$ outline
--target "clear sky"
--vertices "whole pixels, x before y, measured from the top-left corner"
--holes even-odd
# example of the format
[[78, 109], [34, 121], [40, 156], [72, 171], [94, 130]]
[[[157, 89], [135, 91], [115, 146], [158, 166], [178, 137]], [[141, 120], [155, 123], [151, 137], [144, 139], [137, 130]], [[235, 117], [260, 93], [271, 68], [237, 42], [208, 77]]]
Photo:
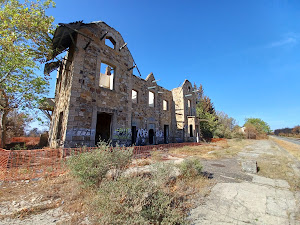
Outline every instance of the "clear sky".
[[[181, 1], [111, 0], [57, 0], [55, 9], [48, 10], [48, 14], [55, 17], [55, 23], [66, 23], [81, 20], [85, 23], [102, 20], [120, 32], [133, 56], [144, 78], [151, 72], [160, 80], [158, 84], [168, 89], [176, 88], [186, 79], [198, 85], [203, 83], [205, 94], [211, 98], [217, 111], [223, 111], [238, 121], [239, 125], [243, 125], [245, 117], [258, 117], [267, 122], [274, 129], [294, 126], [300, 124], [300, 1], [247, 0], [242, 1], [238, 0]], [[53, 73], [50, 97], [54, 97], [55, 78], [57, 74]]]

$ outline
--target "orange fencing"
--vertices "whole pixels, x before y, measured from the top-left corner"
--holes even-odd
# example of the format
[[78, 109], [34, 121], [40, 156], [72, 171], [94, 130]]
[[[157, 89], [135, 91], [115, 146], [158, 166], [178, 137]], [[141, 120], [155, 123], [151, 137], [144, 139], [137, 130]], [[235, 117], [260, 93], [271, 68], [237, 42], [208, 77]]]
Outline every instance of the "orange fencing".
[[213, 143], [221, 141], [228, 141], [224, 138], [211, 138], [210, 141], [211, 142]]
[[[0, 180], [5, 181], [22, 180], [35, 179], [43, 177], [53, 176], [57, 176], [66, 172], [66, 167], [65, 162], [68, 156], [79, 154], [81, 153], [93, 151], [97, 147], [83, 147], [81, 148], [72, 148], [48, 149], [26, 150], [8, 150], [0, 149]], [[134, 146], [133, 153], [133, 158], [145, 158], [151, 156], [151, 151], [158, 150], [173, 148], [177, 148], [185, 146], [193, 146], [200, 145], [200, 143], [187, 142], [189, 143], [175, 143], [155, 145], [141, 146]], [[129, 147], [123, 149], [125, 150], [131, 147]]]

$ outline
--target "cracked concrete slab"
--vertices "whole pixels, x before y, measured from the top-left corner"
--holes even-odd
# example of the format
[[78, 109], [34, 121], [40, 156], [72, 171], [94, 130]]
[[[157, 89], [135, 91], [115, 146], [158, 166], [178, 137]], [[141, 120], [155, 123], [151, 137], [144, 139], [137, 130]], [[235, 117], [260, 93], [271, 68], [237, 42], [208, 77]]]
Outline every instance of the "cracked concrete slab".
[[246, 182], [241, 183], [219, 183], [214, 186], [205, 204], [197, 207], [191, 211], [190, 219], [194, 220], [193, 224], [227, 224], [225, 223], [234, 224], [299, 224], [290, 216], [295, 214], [297, 210], [296, 205], [296, 201], [293, 193], [283, 186], [279, 189], [275, 182], [271, 183], [259, 182], [254, 183]]
[[[212, 162], [204, 162], [204, 167], [206, 171], [214, 174], [213, 178], [218, 178], [227, 177], [227, 179], [217, 179], [217, 183], [212, 189], [210, 194], [202, 204], [191, 210], [189, 218], [194, 225], [219, 224], [252, 224], [281, 225], [285, 224], [292, 225], [300, 225], [299, 217], [296, 216], [299, 211], [299, 192], [294, 192], [290, 190], [290, 186], [287, 181], [280, 179], [273, 179], [253, 174], [242, 172], [241, 163], [246, 160], [255, 160], [262, 154], [278, 155], [283, 154], [273, 145], [275, 144], [267, 140], [263, 140], [254, 142], [238, 155], [237, 159], [229, 159], [215, 160]], [[216, 168], [211, 164], [221, 164], [225, 166], [221, 168]], [[239, 178], [247, 178], [245, 179], [237, 179]]]

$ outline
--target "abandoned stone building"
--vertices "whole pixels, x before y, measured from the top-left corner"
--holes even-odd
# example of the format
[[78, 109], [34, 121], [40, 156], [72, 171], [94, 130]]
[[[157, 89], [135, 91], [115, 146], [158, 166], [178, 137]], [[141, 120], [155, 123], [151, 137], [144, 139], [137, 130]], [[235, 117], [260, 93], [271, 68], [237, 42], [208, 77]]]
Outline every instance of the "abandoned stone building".
[[99, 139], [122, 145], [143, 145], [176, 142], [196, 141], [199, 130], [196, 114], [196, 94], [191, 83], [187, 80], [180, 86], [170, 91], [158, 85], [152, 72], [144, 79], [133, 74], [133, 70], [136, 66], [135, 62], [120, 33], [102, 21], [85, 24], [81, 22], [60, 25], [56, 30], [53, 41], [54, 57], [62, 52], [68, 51], [64, 59], [55, 65], [58, 71], [55, 95], [55, 105], [53, 111], [49, 134], [50, 147], [74, 147], [80, 145], [95, 146]]

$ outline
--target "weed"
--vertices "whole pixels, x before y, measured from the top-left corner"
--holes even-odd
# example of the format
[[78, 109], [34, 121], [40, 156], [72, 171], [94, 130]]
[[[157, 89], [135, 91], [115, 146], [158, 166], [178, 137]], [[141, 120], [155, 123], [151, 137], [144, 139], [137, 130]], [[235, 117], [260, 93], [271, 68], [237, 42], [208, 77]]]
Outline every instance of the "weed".
[[10, 149], [13, 150], [27, 150], [27, 145], [26, 147], [25, 143], [22, 145], [18, 144], [16, 145], [12, 148]]
[[191, 177], [196, 177], [200, 175], [202, 171], [202, 166], [199, 159], [195, 158], [187, 158], [189, 159], [185, 159], [179, 166], [181, 174], [184, 177], [190, 178]]
[[131, 161], [132, 155], [132, 149], [126, 150], [122, 148], [118, 147], [111, 149], [106, 145], [102, 145], [96, 149], [91, 152], [87, 152], [76, 155], [73, 155], [69, 160], [68, 158], [67, 164], [70, 169], [71, 173], [82, 181], [84, 185], [89, 186], [94, 185], [98, 185], [105, 176], [110, 169], [123, 169], [128, 166]]
[[102, 224], [185, 224], [184, 218], [185, 216], [180, 210], [180, 201], [176, 201], [174, 196], [167, 194], [160, 189], [151, 179], [138, 177], [130, 178], [120, 177], [118, 180], [102, 182], [99, 189], [94, 205], [95, 212], [97, 215], [97, 223]]
[[179, 169], [172, 163], [160, 163], [162, 162], [153, 164], [153, 169], [154, 167], [152, 174], [153, 179], [157, 185], [163, 188], [163, 187], [173, 185], [176, 179], [176, 177], [181, 173], [177, 170]]

